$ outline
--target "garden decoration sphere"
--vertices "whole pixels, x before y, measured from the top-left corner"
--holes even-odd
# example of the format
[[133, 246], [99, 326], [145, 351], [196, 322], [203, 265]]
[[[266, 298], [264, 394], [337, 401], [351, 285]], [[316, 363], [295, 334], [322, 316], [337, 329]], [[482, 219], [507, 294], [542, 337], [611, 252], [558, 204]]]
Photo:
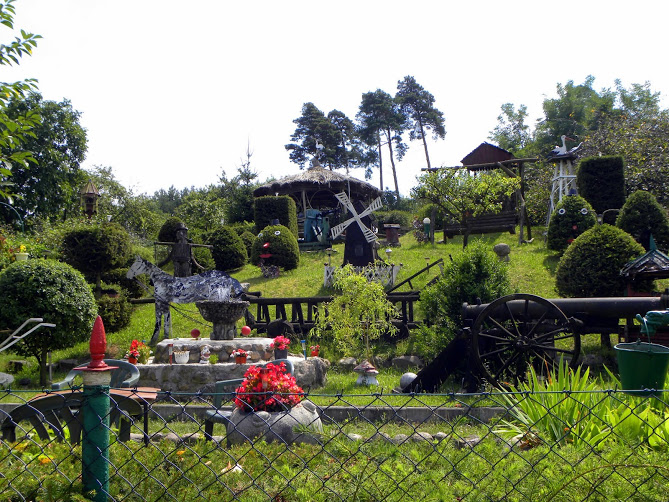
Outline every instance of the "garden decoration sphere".
[[245, 325], [241, 329], [241, 334], [244, 336], [249, 336], [251, 333], [251, 329], [250, 327]]
[[200, 335], [201, 334], [199, 329], [195, 328], [196, 329], [192, 329], [190, 333], [193, 338], [197, 339]]
[[400, 388], [404, 389], [406, 387], [414, 381], [417, 376], [416, 374], [411, 372], [407, 372], [402, 375], [400, 379]]

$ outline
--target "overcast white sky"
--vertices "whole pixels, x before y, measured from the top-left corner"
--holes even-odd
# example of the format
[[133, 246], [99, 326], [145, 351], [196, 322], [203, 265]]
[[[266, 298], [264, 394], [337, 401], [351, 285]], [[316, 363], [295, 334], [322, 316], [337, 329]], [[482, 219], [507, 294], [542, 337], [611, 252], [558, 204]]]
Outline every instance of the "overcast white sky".
[[[456, 165], [493, 130], [502, 102], [525, 103], [534, 120], [540, 115], [543, 97], [554, 97], [557, 82], [582, 82], [589, 73], [596, 77], [595, 88], [611, 87], [617, 77], [627, 86], [649, 80], [654, 90], [663, 92], [663, 106], [669, 106], [669, 73], [667, 69], [669, 1], [468, 1], [372, 1], [304, 2], [196, 0], [185, 1], [18, 0], [15, 26], [44, 36], [32, 56], [13, 69], [2, 68], [2, 81], [35, 77], [46, 100], [70, 99], [88, 133], [88, 153], [83, 167], [110, 166], [120, 182], [140, 193], [170, 187], [203, 186], [216, 182], [223, 169], [229, 177], [234, 176], [249, 143], [253, 152], [252, 166], [263, 180], [299, 172], [283, 146], [289, 142], [303, 103], [311, 101], [325, 113], [337, 108], [354, 120], [363, 93], [380, 88], [394, 96], [398, 80], [410, 74], [437, 99], [435, 105], [445, 114], [447, 139], [429, 143], [432, 165]], [[400, 192], [408, 194], [425, 162], [421, 143], [414, 141], [400, 166]], [[0, 41], [7, 43], [13, 34], [2, 27]], [[387, 187], [392, 183], [388, 169], [383, 176]], [[370, 182], [378, 186], [377, 171]]]

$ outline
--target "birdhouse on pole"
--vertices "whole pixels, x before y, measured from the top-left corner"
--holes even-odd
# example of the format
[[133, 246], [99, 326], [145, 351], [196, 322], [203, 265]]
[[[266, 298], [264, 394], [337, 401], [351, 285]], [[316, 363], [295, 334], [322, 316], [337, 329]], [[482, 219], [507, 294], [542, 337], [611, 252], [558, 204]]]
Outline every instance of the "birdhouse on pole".
[[81, 204], [84, 214], [90, 219], [95, 214], [97, 214], [98, 204], [98, 200], [100, 197], [99, 191], [91, 179], [89, 179], [85, 186], [80, 190], [80, 198]]

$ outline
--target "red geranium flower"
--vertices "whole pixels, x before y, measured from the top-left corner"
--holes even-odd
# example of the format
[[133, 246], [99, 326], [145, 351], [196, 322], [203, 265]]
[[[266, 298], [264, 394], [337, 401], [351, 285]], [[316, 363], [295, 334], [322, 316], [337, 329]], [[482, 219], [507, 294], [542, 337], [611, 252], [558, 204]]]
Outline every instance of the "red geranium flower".
[[287, 373], [285, 363], [276, 364], [268, 363], [264, 368], [264, 379], [265, 385], [263, 385], [263, 373], [260, 367], [254, 365], [248, 368], [244, 376], [245, 380], [236, 390], [235, 406], [245, 411], [263, 411], [274, 412], [287, 410], [298, 404], [304, 398], [304, 390], [296, 384], [295, 377]]

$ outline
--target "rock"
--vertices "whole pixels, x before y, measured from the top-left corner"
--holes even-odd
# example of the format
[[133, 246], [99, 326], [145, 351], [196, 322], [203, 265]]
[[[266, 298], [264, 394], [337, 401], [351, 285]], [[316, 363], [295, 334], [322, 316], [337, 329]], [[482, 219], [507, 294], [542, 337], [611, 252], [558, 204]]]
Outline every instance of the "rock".
[[402, 375], [400, 379], [400, 386], [399, 384], [400, 389], [403, 389], [413, 382], [417, 376], [416, 374], [411, 372], [407, 372]]
[[449, 437], [449, 435], [443, 432], [437, 432], [433, 437], [436, 441], [440, 442]]
[[424, 432], [415, 432], [415, 433], [411, 435], [410, 439], [415, 442], [431, 442], [435, 439], [434, 438], [430, 433]]
[[509, 257], [511, 249], [509, 245], [504, 243], [501, 243], [494, 245], [493, 250], [501, 261], [510, 262]]
[[338, 366], [345, 370], [350, 370], [352, 371], [357, 365], [357, 361], [355, 358], [351, 357], [347, 357], [340, 359], [338, 362]]
[[477, 445], [481, 440], [480, 436], [475, 435], [471, 435], [461, 438], [456, 438], [454, 442], [456, 448], [461, 449], [466, 447], [471, 448]]
[[347, 434], [348, 439], [355, 442], [359, 441], [363, 441], [364, 439], [362, 435], [353, 433], [348, 433], [350, 434]]
[[392, 359], [392, 366], [397, 369], [404, 370], [409, 368], [420, 367], [423, 365], [422, 360], [418, 356], [412, 355], [402, 355], [404, 356], [399, 356]]
[[284, 442], [288, 444], [299, 443], [318, 444], [320, 436], [323, 432], [322, 424], [316, 406], [308, 400], [303, 401], [287, 411], [270, 413], [263, 411], [247, 413], [238, 408], [234, 409], [227, 426], [228, 444], [242, 444], [248, 440], [260, 439], [269, 443], [275, 441]]
[[31, 366], [32, 362], [27, 360], [10, 360], [8, 364], [8, 371], [11, 373], [18, 373], [27, 367]]
[[397, 445], [403, 444], [407, 442], [409, 437], [408, 435], [404, 434], [396, 434], [391, 440], [391, 442]]
[[31, 378], [27, 377], [23, 377], [25, 378], [21, 378], [18, 382], [19, 385], [25, 387], [32, 385], [32, 381]]
[[14, 378], [12, 375], [5, 373], [0, 372], [0, 388], [4, 388], [9, 386], [10, 385], [14, 382]]

